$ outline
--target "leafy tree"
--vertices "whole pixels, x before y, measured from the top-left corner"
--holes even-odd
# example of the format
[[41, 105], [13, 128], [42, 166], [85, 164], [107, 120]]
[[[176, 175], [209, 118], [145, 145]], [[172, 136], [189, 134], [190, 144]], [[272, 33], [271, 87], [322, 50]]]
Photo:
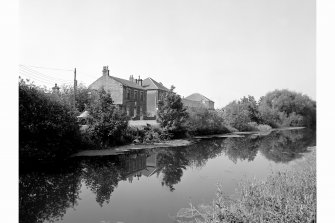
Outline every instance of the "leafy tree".
[[88, 119], [90, 125], [88, 129], [88, 133], [90, 137], [94, 142], [102, 147], [119, 144], [124, 142], [124, 135], [126, 135], [126, 131], [128, 126], [128, 117], [114, 105], [110, 94], [103, 89], [102, 89], [94, 93], [93, 99], [88, 108], [90, 116], [89, 121]]
[[238, 101], [234, 101], [225, 106], [222, 111], [221, 114], [224, 120], [225, 124], [241, 131], [246, 131], [253, 130], [253, 127], [248, 123], [253, 122], [254, 122], [258, 123], [260, 120], [260, 116], [258, 110], [258, 105], [254, 97], [249, 95], [248, 97], [244, 97], [242, 98]]
[[26, 80], [21, 79], [19, 83], [19, 141], [20, 161], [24, 161], [25, 159], [46, 160], [51, 160], [56, 158], [65, 157], [76, 151], [82, 144], [79, 132], [79, 127], [73, 110], [66, 104], [61, 101], [57, 95], [52, 94], [45, 89], [38, 87]]
[[280, 126], [301, 126], [301, 125], [312, 128], [315, 128], [316, 124], [316, 103], [307, 96], [300, 93], [293, 92], [288, 90], [275, 90], [267, 94], [260, 100], [259, 105], [259, 112], [263, 122], [270, 125], [275, 127]]
[[[82, 83], [77, 86], [76, 99], [75, 107], [78, 112], [83, 112], [89, 104], [90, 102], [90, 90]], [[73, 85], [65, 85], [65, 84], [60, 87], [60, 97], [63, 102], [68, 104], [68, 106], [73, 107], [74, 99], [74, 89]]]
[[185, 135], [187, 126], [186, 127], [186, 123], [188, 118], [188, 113], [186, 108], [184, 107], [182, 102], [181, 97], [174, 92], [173, 91], [175, 87], [173, 85], [164, 100], [159, 101], [158, 106], [158, 121], [163, 129], [165, 131], [168, 133], [173, 135], [173, 137], [181, 137]]

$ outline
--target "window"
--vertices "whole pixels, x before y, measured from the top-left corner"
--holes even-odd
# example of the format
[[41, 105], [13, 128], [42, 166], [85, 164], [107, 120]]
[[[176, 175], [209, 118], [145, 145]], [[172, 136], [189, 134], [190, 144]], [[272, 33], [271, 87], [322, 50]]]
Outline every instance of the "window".
[[[141, 106], [140, 108], [140, 116], [144, 115], [143, 114], [143, 110]], [[141, 91], [141, 93], [142, 93], [142, 92]]]
[[131, 99], [134, 99], [134, 90], [131, 90]]
[[138, 108], [134, 107], [134, 117], [138, 116], [137, 115], [137, 109]]
[[126, 112], [129, 117], [130, 114], [130, 108], [126, 106]]
[[140, 99], [142, 102], [144, 98], [143, 97], [143, 92], [141, 90], [140, 95]]
[[131, 90], [127, 89], [127, 99], [130, 99], [130, 91]]
[[135, 89], [135, 100], [138, 100], [138, 93]]

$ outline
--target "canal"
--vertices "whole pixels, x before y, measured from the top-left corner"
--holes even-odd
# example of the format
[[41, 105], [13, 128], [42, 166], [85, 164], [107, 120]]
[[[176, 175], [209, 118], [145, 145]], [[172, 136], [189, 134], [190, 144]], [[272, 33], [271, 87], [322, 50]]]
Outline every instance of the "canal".
[[182, 208], [187, 207], [190, 202], [194, 204], [205, 204], [210, 202], [214, 199], [218, 183], [220, 183], [225, 193], [233, 196], [235, 189], [241, 181], [249, 178], [263, 179], [275, 171], [289, 169], [309, 152], [309, 147], [315, 146], [316, 142], [315, 132], [307, 129], [295, 130], [275, 131], [266, 136], [248, 135], [240, 138], [208, 139], [189, 146], [172, 148], [160, 148], [131, 151], [111, 156], [87, 157], [74, 157], [61, 164], [46, 166], [34, 170], [20, 169], [19, 180], [19, 214], [20, 222], [44, 222], [97, 223], [125, 223], [176, 222], [175, 217], [178, 211]]

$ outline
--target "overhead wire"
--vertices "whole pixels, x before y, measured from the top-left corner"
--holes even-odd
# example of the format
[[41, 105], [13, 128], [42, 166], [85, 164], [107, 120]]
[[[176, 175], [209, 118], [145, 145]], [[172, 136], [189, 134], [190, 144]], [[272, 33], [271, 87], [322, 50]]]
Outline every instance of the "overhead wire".
[[53, 77], [49, 75], [36, 71], [23, 65], [20, 65], [21, 71], [22, 69], [25, 70], [27, 72], [28, 72], [34, 75], [48, 80], [52, 80], [58, 82], [56, 81], [61, 82], [71, 82], [72, 80]]

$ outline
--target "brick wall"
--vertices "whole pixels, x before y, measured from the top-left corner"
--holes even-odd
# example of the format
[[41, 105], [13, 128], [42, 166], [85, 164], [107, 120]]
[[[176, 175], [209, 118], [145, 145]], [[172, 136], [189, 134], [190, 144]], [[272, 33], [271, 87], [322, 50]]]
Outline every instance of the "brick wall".
[[[130, 117], [134, 117], [136, 112], [136, 117], [138, 117], [134, 119], [138, 119], [140, 118], [141, 110], [142, 108], [142, 116], [146, 114], [147, 110], [146, 106], [147, 102], [147, 99], [146, 94], [147, 96], [146, 90], [141, 90], [125, 86], [123, 88], [123, 111], [127, 113], [127, 109], [128, 110], [128, 114]], [[131, 90], [134, 94], [130, 94], [130, 98], [127, 98], [127, 93], [128, 89], [131, 93]], [[142, 101], [140, 96], [141, 96], [140, 92], [143, 92], [143, 99]], [[137, 92], [137, 98], [135, 98], [135, 92], [136, 90]]]
[[98, 90], [102, 88], [104, 88], [105, 91], [111, 94], [111, 96], [114, 102], [114, 104], [123, 104], [123, 88], [122, 84], [118, 82], [106, 75], [99, 78], [89, 86], [90, 89], [94, 89]]
[[147, 107], [146, 105], [147, 112], [149, 117], [155, 116], [157, 112], [156, 108], [157, 106], [158, 94], [157, 90], [147, 90]]

